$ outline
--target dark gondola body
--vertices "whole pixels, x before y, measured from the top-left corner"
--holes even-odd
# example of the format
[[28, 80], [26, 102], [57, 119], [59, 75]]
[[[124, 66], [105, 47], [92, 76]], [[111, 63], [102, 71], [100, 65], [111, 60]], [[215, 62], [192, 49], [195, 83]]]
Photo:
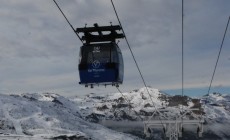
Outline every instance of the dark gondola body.
[[79, 68], [80, 81], [79, 84], [90, 85], [98, 84], [111, 85], [117, 85], [122, 84], [123, 80], [124, 67], [122, 55], [120, 49], [116, 43], [112, 42], [111, 43], [107, 43], [87, 44], [82, 46], [80, 52], [80, 60], [78, 68]]

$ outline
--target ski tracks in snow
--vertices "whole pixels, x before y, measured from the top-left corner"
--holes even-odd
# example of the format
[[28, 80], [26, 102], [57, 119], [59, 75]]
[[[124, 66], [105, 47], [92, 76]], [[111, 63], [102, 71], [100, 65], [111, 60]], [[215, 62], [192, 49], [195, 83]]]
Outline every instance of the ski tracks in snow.
[[10, 104], [4, 104], [3, 107], [3, 113], [5, 117], [12, 121], [13, 125], [14, 125], [15, 129], [17, 135], [23, 135], [23, 132], [21, 126], [20, 120], [13, 118], [9, 113], [9, 111], [13, 108], [15, 107]]
[[38, 116], [39, 113], [41, 113], [41, 109], [39, 108], [40, 111], [37, 112], [30, 116], [19, 119], [16, 119], [10, 115], [10, 111], [16, 109], [17, 109], [17, 105], [15, 104], [8, 103], [4, 103], [3, 100], [0, 100], [0, 105], [2, 108], [2, 112], [4, 117], [8, 119], [12, 122], [15, 129], [17, 135], [24, 135], [21, 124], [21, 121], [26, 120], [32, 117], [33, 118], [34, 116]]

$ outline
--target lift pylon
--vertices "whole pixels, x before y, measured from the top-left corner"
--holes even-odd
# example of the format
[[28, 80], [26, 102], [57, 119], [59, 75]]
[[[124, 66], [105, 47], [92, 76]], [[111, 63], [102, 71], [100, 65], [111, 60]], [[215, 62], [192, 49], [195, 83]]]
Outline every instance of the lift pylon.
[[[170, 118], [167, 119], [166, 115], [165, 114], [161, 112], [166, 112], [169, 110], [164, 109], [160, 109], [162, 110], [154, 111], [152, 116], [150, 117], [148, 121], [144, 121], [144, 132], [146, 136], [147, 137], [151, 137], [151, 134], [154, 133], [153, 130], [154, 128], [158, 128], [163, 126], [162, 130], [166, 137], [170, 140], [178, 140], [178, 138], [183, 136], [184, 126], [191, 125], [196, 126], [197, 130], [196, 130], [198, 137], [202, 137], [203, 131], [203, 127], [204, 119], [199, 114], [199, 116], [194, 114], [193, 111], [197, 111], [200, 109], [189, 109], [183, 110], [183, 114], [182, 114], [174, 119]], [[158, 119], [154, 118], [154, 117], [156, 113], [160, 116], [164, 116], [164, 119]], [[189, 113], [193, 115], [193, 118], [183, 118]]]

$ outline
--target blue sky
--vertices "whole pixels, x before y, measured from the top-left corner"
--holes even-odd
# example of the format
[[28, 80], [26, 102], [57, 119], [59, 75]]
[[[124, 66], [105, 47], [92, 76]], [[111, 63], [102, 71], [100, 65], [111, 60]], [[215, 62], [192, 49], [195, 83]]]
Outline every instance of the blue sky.
[[[14, 94], [30, 92], [53, 92], [67, 96], [79, 96], [94, 92], [100, 93], [117, 92], [116, 87], [96, 87], [93, 89], [87, 89], [78, 84], [79, 80], [77, 64], [78, 60], [79, 49], [82, 44], [78, 39], [64, 19], [52, 0], [41, 0], [37, 1], [25, 0], [0, 0], [0, 39], [1, 43], [0, 48], [0, 93], [7, 94]], [[132, 48], [147, 84], [154, 88], [174, 94], [181, 94], [181, 0], [142, 0], [113, 0], [116, 7], [128, 39]], [[184, 80], [185, 94], [197, 96], [207, 92], [221, 42], [230, 12], [230, 0], [184, 0]], [[110, 1], [106, 0], [57, 0], [57, 1], [75, 28], [86, 26], [92, 26], [95, 22], [100, 25], [118, 24], [116, 17], [113, 11]], [[228, 30], [214, 80], [212, 91], [230, 93], [230, 32]], [[139, 88], [144, 87], [125, 41], [122, 39], [119, 45], [123, 53], [125, 68], [124, 84], [120, 87], [122, 91], [128, 91]]]

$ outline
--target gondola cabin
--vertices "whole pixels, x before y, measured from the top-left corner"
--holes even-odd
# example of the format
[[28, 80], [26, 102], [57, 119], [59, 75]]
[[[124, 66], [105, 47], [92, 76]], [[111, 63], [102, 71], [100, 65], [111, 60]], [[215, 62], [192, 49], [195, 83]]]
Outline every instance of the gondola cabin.
[[[119, 34], [114, 30], [118, 28], [114, 26], [110, 26], [98, 27], [96, 24], [95, 27], [82, 28], [78, 28], [77, 31], [80, 32], [80, 31], [84, 32], [84, 36], [81, 38], [87, 42], [80, 48], [80, 54], [79, 58], [80, 58], [78, 67], [79, 71], [80, 80], [79, 84], [82, 84], [88, 86], [89, 84], [92, 88], [93, 86], [94, 85], [115, 85], [117, 86], [123, 82], [124, 67], [122, 55], [121, 51], [118, 45], [116, 44], [115, 39], [121, 37], [123, 37], [123, 34]], [[105, 30], [110, 32], [110, 34], [105, 35], [101, 32]], [[95, 35], [91, 34], [93, 31], [98, 32], [98, 35]]]
[[90, 85], [93, 84], [98, 84], [113, 85], [121, 84], [123, 81], [123, 73], [124, 69], [122, 55], [120, 50], [116, 43], [103, 43], [102, 44], [98, 44], [86, 45], [81, 47], [80, 58], [79, 68], [80, 80], [80, 84]]

